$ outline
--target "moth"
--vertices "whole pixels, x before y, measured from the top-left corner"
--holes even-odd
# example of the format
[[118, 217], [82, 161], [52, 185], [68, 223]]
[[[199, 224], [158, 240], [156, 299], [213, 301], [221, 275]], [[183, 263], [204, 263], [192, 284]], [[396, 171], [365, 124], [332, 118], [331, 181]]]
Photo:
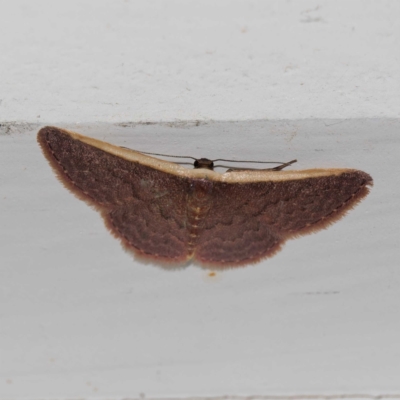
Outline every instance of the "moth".
[[316, 169], [291, 171], [282, 169], [293, 162], [273, 168], [260, 170], [232, 169], [224, 173], [214, 171], [213, 161], [206, 159], [195, 160], [194, 169], [188, 169], [179, 164], [163, 160], [132, 150], [116, 146], [66, 130], [53, 127], [45, 127], [39, 131], [37, 137], [44, 154], [61, 182], [77, 196], [96, 208], [100, 213], [109, 229], [122, 243], [137, 256], [171, 266], [184, 264], [191, 260], [211, 268], [220, 268], [246, 265], [274, 255], [287, 239], [314, 232], [326, 227], [340, 218], [366, 196], [373, 181], [367, 173], [353, 169]]

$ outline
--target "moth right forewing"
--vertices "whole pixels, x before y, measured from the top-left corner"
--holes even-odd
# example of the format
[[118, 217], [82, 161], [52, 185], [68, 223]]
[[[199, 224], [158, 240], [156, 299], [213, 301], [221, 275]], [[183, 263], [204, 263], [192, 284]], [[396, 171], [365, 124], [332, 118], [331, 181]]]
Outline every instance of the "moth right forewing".
[[370, 176], [364, 172], [353, 170], [349, 170], [340, 174], [306, 178], [300, 180], [276, 182], [270, 189], [263, 213], [268, 224], [272, 225], [281, 235], [288, 236], [306, 233], [312, 230], [317, 230], [337, 220], [362, 199], [368, 192], [367, 185], [373, 184]]

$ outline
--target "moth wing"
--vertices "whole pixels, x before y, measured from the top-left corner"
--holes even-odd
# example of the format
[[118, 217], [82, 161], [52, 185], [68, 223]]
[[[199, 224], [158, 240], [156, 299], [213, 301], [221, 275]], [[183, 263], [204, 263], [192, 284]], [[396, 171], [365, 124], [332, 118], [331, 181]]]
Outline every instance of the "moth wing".
[[38, 140], [48, 160], [65, 186], [80, 198], [93, 205], [100, 211], [111, 231], [119, 238], [128, 249], [132, 249], [136, 254], [173, 262], [185, 261], [187, 256], [186, 205], [186, 196], [187, 180], [117, 156], [77, 139], [67, 131], [47, 126], [38, 132]]
[[337, 173], [328, 174], [324, 176], [277, 182], [269, 190], [271, 201], [260, 210], [263, 221], [275, 228], [285, 239], [294, 236], [316, 231], [326, 227], [342, 217], [369, 193], [368, 185], [372, 185], [372, 178], [365, 172], [350, 169]]
[[213, 193], [214, 200], [213, 205], [204, 223], [204, 228], [197, 244], [195, 256], [200, 262], [218, 265], [241, 265], [273, 255], [287, 239], [293, 236], [305, 234], [325, 227], [342, 216], [368, 193], [368, 185], [372, 183], [372, 178], [364, 172], [355, 170], [342, 170], [341, 174], [336, 174], [300, 179], [239, 183], [235, 184], [215, 182]]

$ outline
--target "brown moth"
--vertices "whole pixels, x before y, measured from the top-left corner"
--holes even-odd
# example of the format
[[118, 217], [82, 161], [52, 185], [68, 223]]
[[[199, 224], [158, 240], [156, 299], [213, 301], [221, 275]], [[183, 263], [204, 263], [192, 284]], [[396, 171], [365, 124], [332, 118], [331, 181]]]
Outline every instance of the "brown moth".
[[214, 172], [211, 160], [200, 159], [195, 162], [196, 169], [188, 169], [177, 164], [152, 157], [139, 152], [113, 145], [69, 131], [53, 127], [45, 127], [38, 132], [38, 141], [47, 159], [64, 185], [80, 198], [92, 205], [100, 212], [111, 232], [122, 241], [123, 245], [137, 255], [162, 263], [183, 264], [191, 260], [216, 268], [238, 266], [256, 262], [277, 252], [287, 239], [319, 230], [336, 221], [368, 194], [372, 179], [367, 173], [352, 169], [315, 169], [295, 171], [280, 171], [281, 167], [264, 170], [230, 170], [224, 173]]

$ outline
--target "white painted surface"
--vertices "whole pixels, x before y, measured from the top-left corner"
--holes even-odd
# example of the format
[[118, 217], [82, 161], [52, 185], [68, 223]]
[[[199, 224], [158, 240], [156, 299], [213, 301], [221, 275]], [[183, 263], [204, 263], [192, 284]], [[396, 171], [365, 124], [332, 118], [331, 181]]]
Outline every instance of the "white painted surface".
[[321, 1], [311, 0], [289, 1], [214, 0], [190, 1], [77, 0], [63, 1], [39, 0], [2, 0], [0, 4], [2, 19], [0, 26], [1, 98], [0, 112], [2, 120], [97, 122], [101, 121], [220, 120], [382, 117], [399, 117], [400, 62], [398, 44], [400, 40], [400, 2], [395, 0], [375, 1], [354, 0], [346, 1]]
[[[400, 393], [399, 252], [399, 180], [397, 171], [400, 123], [399, 118], [399, 2], [327, 1], [212, 2], [54, 1], [17, 1], [0, 3], [0, 174], [0, 398], [100, 398], [240, 395], [301, 394], [365, 394]], [[98, 214], [73, 196], [58, 183], [36, 144], [35, 135], [41, 121], [71, 128], [88, 135], [139, 150], [212, 157], [300, 159], [298, 168], [325, 167], [355, 167], [369, 172], [376, 182], [369, 197], [344, 219], [323, 232], [290, 242], [274, 258], [250, 267], [219, 273], [213, 278], [197, 267], [173, 272], [135, 262], [106, 231]], [[112, 125], [127, 121], [211, 120], [259, 120], [235, 123], [136, 125]]]

